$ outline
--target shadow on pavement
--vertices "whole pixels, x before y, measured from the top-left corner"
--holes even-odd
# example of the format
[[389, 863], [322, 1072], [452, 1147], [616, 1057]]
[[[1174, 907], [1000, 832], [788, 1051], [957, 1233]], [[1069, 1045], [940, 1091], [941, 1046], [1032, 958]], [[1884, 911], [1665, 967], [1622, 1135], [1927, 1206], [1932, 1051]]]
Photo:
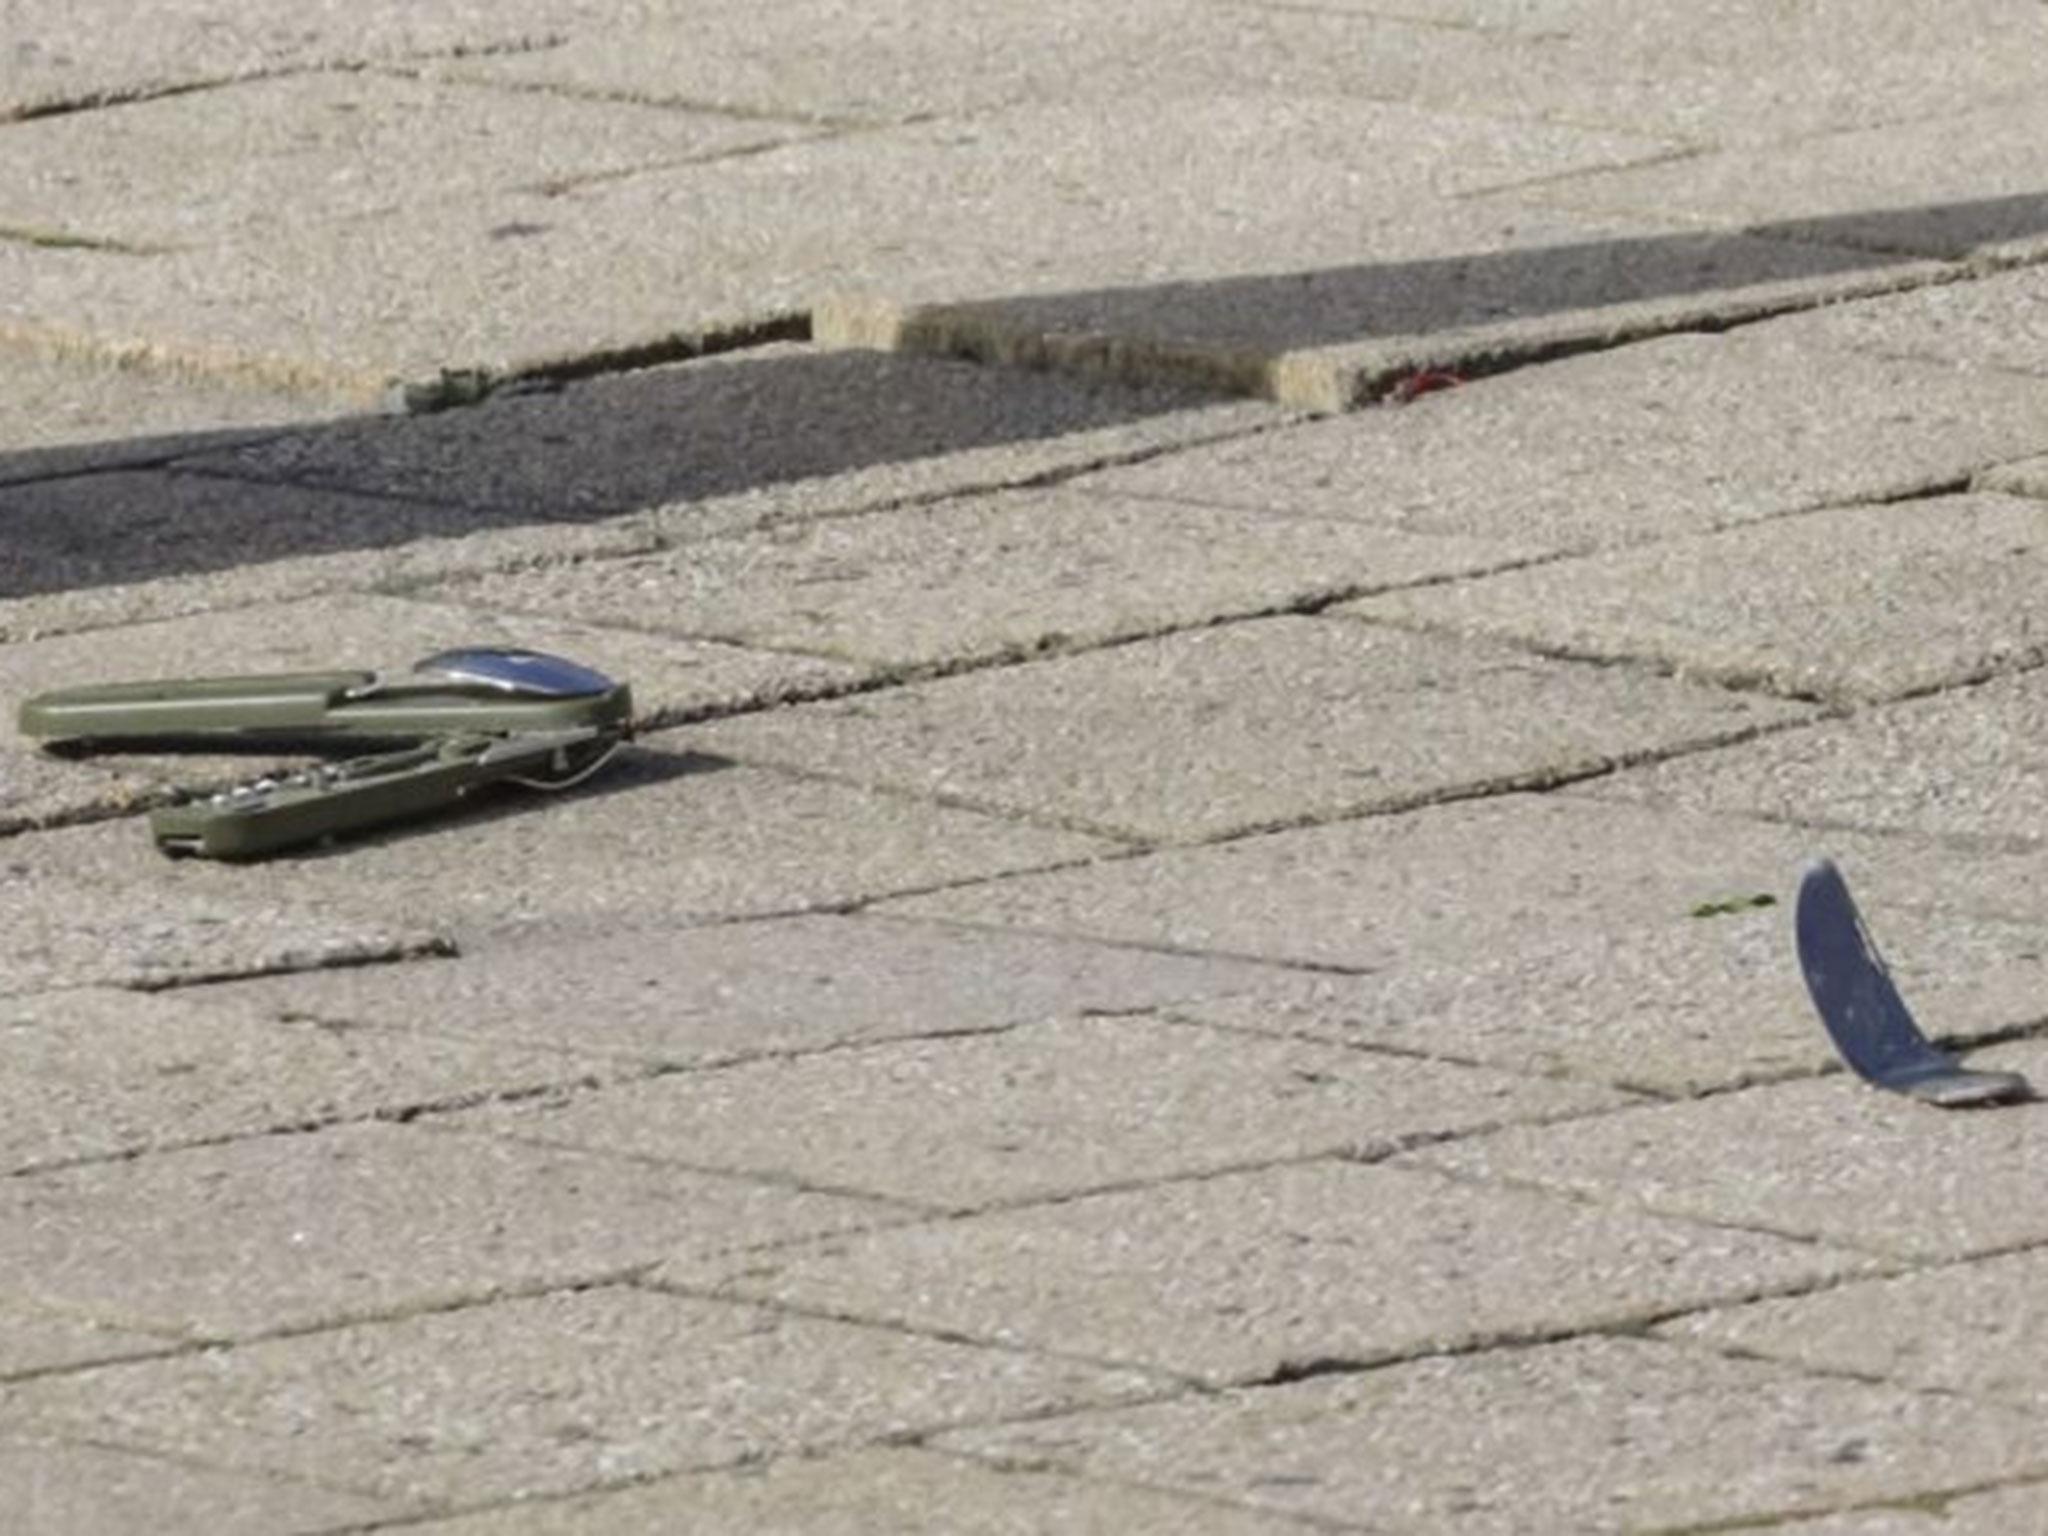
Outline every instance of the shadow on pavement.
[[[381, 548], [511, 526], [589, 522], [654, 507], [753, 493], [779, 496], [800, 482], [899, 467], [975, 449], [1008, 449], [1136, 424], [1215, 397], [911, 355], [782, 345], [600, 378], [425, 416], [367, 416], [288, 429], [254, 443], [245, 431], [100, 445], [114, 467], [76, 470], [87, 448], [0, 452], [0, 599], [135, 582], [302, 556]], [[2048, 195], [2028, 195], [1774, 223], [1740, 233], [1684, 233], [1201, 282], [1070, 293], [950, 307], [1014, 330], [1088, 332], [1116, 337], [1197, 336], [1216, 346], [1254, 337], [1265, 351], [1445, 332], [1661, 299], [1699, 299], [1790, 279], [1883, 272], [1924, 259], [1929, 250], [2048, 233]], [[170, 474], [134, 475], [120, 465], [168, 455]]]
[[1362, 343], [1383, 338], [1416, 337], [1687, 297], [1702, 298], [1763, 285], [1834, 276], [1877, 275], [1996, 242], [2025, 240], [2048, 233], [2048, 195], [2028, 195], [1768, 223], [1746, 229], [1613, 239], [1197, 282], [1091, 290], [933, 306], [951, 320], [982, 324], [988, 333], [1093, 335], [1160, 342], [1199, 338], [1207, 345], [1256, 347], [1264, 353]]

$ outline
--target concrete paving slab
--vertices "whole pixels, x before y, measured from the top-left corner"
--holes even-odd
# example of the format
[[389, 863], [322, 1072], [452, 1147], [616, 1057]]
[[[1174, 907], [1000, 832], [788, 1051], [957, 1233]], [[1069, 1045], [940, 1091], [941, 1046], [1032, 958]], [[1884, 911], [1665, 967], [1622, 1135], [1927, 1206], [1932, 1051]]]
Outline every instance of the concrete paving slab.
[[[66, 876], [61, 855], [50, 865], [31, 869], [30, 839], [15, 839], [0, 857], [0, 996], [15, 997], [54, 989], [102, 986], [152, 989], [219, 978], [369, 964], [444, 949], [449, 941], [437, 930], [394, 917], [343, 916], [281, 889], [258, 897], [219, 888], [204, 892], [181, 891], [149, 880], [100, 882]], [[120, 829], [143, 845], [149, 841], [139, 828], [128, 824]]]
[[704, 746], [748, 761], [772, 762], [1150, 841], [1185, 841], [1365, 812], [1488, 786], [1536, 783], [1587, 773], [1633, 755], [1729, 739], [1794, 718], [1791, 707], [1625, 670], [1574, 666], [1507, 649], [1309, 617], [1281, 615], [802, 708], [707, 724], [696, 737]]
[[574, 0], [521, 0], [484, 10], [465, 5], [424, 7], [393, 0], [339, 9], [321, 0], [298, 0], [252, 12], [230, 0], [152, 0], [141, 11], [126, 0], [19, 0], [10, 18], [14, 40], [0, 77], [0, 120], [255, 75], [404, 58], [415, 53], [540, 46], [591, 11]]
[[1069, 97], [1113, 60], [1168, 46], [1175, 35], [1215, 17], [1208, 7], [1183, 0], [1144, 0], [1108, 13], [1081, 0], [1054, 0], [1022, 10], [998, 0], [967, 0], [947, 5], [891, 0], [852, 12], [828, 0], [800, 0], [754, 15], [717, 7], [683, 17], [651, 15], [629, 30], [576, 27], [559, 47], [446, 61], [436, 71], [463, 78], [511, 82], [630, 100], [713, 105], [739, 113], [894, 123], [978, 113], [1016, 103]]
[[609, 375], [548, 393], [494, 398], [475, 408], [400, 419], [361, 419], [231, 453], [199, 456], [194, 466], [229, 476], [385, 495], [561, 522], [657, 508], [662, 531], [680, 537], [803, 515], [849, 511], [1039, 478], [1288, 420], [1275, 408], [1162, 390], [1123, 390], [953, 362], [775, 344], [696, 362]]
[[797, 913], [1086, 860], [1121, 846], [1096, 839], [768, 770], [746, 770], [647, 737], [579, 790], [548, 796], [510, 792], [486, 806], [255, 864], [165, 860], [135, 822], [105, 823], [41, 832], [7, 844], [8, 867], [19, 869], [20, 904], [31, 909], [72, 880], [119, 892], [131, 917], [139, 909], [220, 913], [259, 903], [286, 913], [319, 912], [327, 922], [315, 934], [426, 932], [467, 945], [498, 929], [541, 927], [585, 933], [608, 922], [636, 927]]
[[810, 916], [692, 928], [670, 923], [532, 925], [479, 941], [454, 960], [226, 985], [206, 995], [277, 1018], [341, 1028], [372, 1025], [574, 1052], [649, 1066], [696, 1067], [868, 1043], [996, 1030], [1058, 1014], [1129, 1012], [1249, 986], [1266, 974], [1261, 968], [1074, 941], [864, 917]]
[[82, 604], [94, 601], [79, 590], [127, 586], [329, 553], [394, 549], [416, 541], [504, 529], [516, 516], [483, 508], [456, 507], [156, 470], [135, 470], [61, 478], [0, 489], [0, 510], [10, 534], [6, 565], [0, 568], [0, 600], [78, 592]]
[[1157, 495], [1221, 505], [1353, 518], [1419, 531], [1524, 539], [1587, 548], [1704, 532], [1827, 504], [1898, 498], [1953, 486], [1988, 465], [2037, 451], [2048, 397], [2033, 380], [1976, 375], [1937, 365], [1828, 351], [1777, 339], [1765, 331], [1714, 337], [1676, 337], [1554, 363], [1427, 396], [1404, 410], [1366, 413], [1111, 471], [1083, 483], [1117, 493]]
[[64, 761], [11, 752], [0, 758], [0, 836], [73, 819], [83, 807], [126, 808], [147, 805], [161, 793], [153, 777], [137, 765], [109, 768], [78, 761]]
[[[1789, 1524], [1774, 1522], [1768, 1529], [1789, 1536], [2038, 1536], [2048, 1529], [2048, 1507], [2043, 1504], [2043, 1490], [2039, 1482], [2025, 1481], [1983, 1493], [1904, 1501], [1897, 1505], [1853, 1511]], [[1763, 1526], [1732, 1529], [1731, 1536], [1745, 1536], [1763, 1531]]]
[[1001, 494], [705, 539], [643, 559], [501, 573], [420, 594], [505, 612], [536, 612], [831, 656], [893, 671], [1091, 646], [1230, 616], [1275, 611], [1349, 592], [1496, 569], [1539, 554], [1537, 544], [1418, 536], [1331, 519], [1293, 518], [1147, 500], [1084, 496], [1058, 489]]
[[[1551, 1133], [1515, 1129], [1406, 1155], [1414, 1162], [1478, 1180], [1514, 1180], [1624, 1209], [1648, 1210], [1841, 1244], [1906, 1258], [1951, 1259], [2041, 1241], [2048, 1228], [2029, 1192], [2038, 1186], [2048, 1139], [2048, 1110], [2030, 1104], [1979, 1116], [1948, 1115], [1840, 1074], [1668, 1106], [1628, 1110]], [[2025, 1042], [1972, 1053], [1971, 1064], [2021, 1071], [2039, 1082], [2048, 1074], [2048, 1046]]]
[[402, 594], [461, 575], [549, 564], [559, 570], [589, 559], [651, 552], [664, 542], [642, 519], [629, 516], [586, 523], [519, 522], [478, 509], [454, 508], [179, 474], [121, 473], [0, 488], [0, 513], [20, 535], [23, 564], [0, 579], [30, 589], [27, 595], [0, 598], [0, 642], [20, 642], [242, 607], [267, 607], [315, 596], [374, 591]]
[[694, 1522], [702, 1529], [773, 1531], [786, 1536], [870, 1536], [883, 1530], [899, 1536], [1032, 1536], [1053, 1529], [1079, 1536], [1305, 1536], [1296, 1521], [1190, 1496], [1042, 1471], [992, 1467], [913, 1448], [887, 1448], [800, 1459], [789, 1458], [731, 1471], [687, 1476], [588, 1498], [507, 1506], [418, 1527], [421, 1536], [665, 1536]]
[[1846, 1373], [2035, 1410], [2048, 1406], [2048, 1371], [2043, 1370], [2036, 1347], [2048, 1315], [2040, 1300], [2048, 1255], [2024, 1252], [1924, 1270], [1879, 1282], [1849, 1284], [1794, 1301], [1770, 1301], [1694, 1314], [1659, 1329], [1666, 1337], [1833, 1373]]
[[1767, 145], [1555, 182], [1530, 193], [1534, 200], [1592, 211], [1645, 210], [1718, 227], [1745, 228], [1893, 253], [1953, 258], [1973, 255], [2028, 260], [2048, 250], [2048, 199], [2041, 194], [2032, 151], [2048, 122], [2048, 95], [2035, 88], [1965, 113], [1836, 134], [1802, 144], [1796, 156]]
[[1571, 793], [1505, 796], [1250, 838], [1204, 848], [1165, 850], [1092, 867], [1021, 875], [974, 888], [880, 903], [877, 911], [1351, 970], [1391, 970], [1439, 959], [1464, 962], [1604, 935], [1618, 940], [1691, 922], [1698, 906], [1768, 894], [1788, 903], [1804, 864], [1824, 850], [1840, 858], [1878, 925], [1905, 911], [1961, 912], [2037, 925], [2047, 920], [2035, 852], [1956, 848], [1923, 840], [1835, 831], [1825, 834], [1736, 817], [1606, 801]]
[[[568, 655], [633, 685], [636, 719], [648, 724], [817, 690], [853, 676], [851, 668], [825, 660], [749, 650], [379, 595], [336, 594], [283, 603], [259, 604], [151, 623], [64, 635], [0, 648], [0, 696], [15, 704], [52, 688], [126, 680], [381, 667], [403, 669], [419, 658], [459, 644], [510, 644]], [[154, 794], [176, 787], [218, 785], [258, 775], [279, 759], [279, 752], [116, 755], [92, 758], [106, 773], [61, 775], [20, 732], [11, 707], [0, 724], [0, 784], [24, 780], [30, 812], [45, 822], [133, 805], [137, 779]]]
[[[2010, 36], [2021, 53], [2048, 39], [2039, 14], [2019, 0], [1989, 0], [1942, 19], [1858, 0], [1787, 9], [1754, 3], [1700, 7], [1604, 3], [1557, 6], [1501, 5], [1473, 22], [1440, 5], [1403, 8], [1420, 33], [1397, 54], [1398, 65], [1414, 72], [1397, 87], [1404, 98], [1448, 107], [1596, 123], [1662, 133], [1702, 146], [1790, 146], [1823, 135], [1953, 115], [2039, 91], [2040, 79], [2023, 61], [1980, 46], [1984, 36]], [[1354, 46], [1381, 45], [1386, 33], [1376, 30]], [[1343, 8], [1369, 13], [1381, 8], [1369, 3]], [[1349, 58], [1329, 68], [1356, 67]]]
[[8, 155], [0, 166], [0, 229], [34, 231], [38, 238], [143, 250], [187, 248], [400, 210], [428, 213], [505, 188], [550, 188], [763, 148], [801, 133], [798, 125], [444, 81], [408, 79], [355, 69], [258, 79], [90, 111], [41, 117], [5, 128]]
[[168, 1336], [115, 1327], [39, 1304], [19, 1296], [0, 1297], [0, 1380], [67, 1369], [120, 1358], [159, 1353], [176, 1346]]
[[[1059, 1349], [1176, 1372], [1216, 1386], [1262, 1380], [1319, 1362], [1377, 1363], [1497, 1341], [1616, 1326], [1716, 1299], [1745, 1297], [1870, 1268], [1871, 1259], [1823, 1244], [1801, 1243], [1400, 1168], [1327, 1161], [1176, 1183], [722, 1258], [682, 1257], [655, 1272], [658, 1282], [1026, 1348]], [[1584, 1134], [1579, 1123], [1554, 1134]]]
[[39, 1172], [0, 1187], [0, 1209], [15, 1236], [0, 1259], [0, 1288], [124, 1326], [215, 1340], [328, 1327], [353, 1319], [443, 1308], [512, 1291], [583, 1284], [655, 1262], [680, 1247], [716, 1249], [844, 1230], [901, 1215], [901, 1207], [585, 1153], [392, 1124], [356, 1124]]
[[69, 364], [20, 352], [0, 356], [0, 485], [133, 464], [157, 463], [177, 455], [239, 444], [291, 425], [304, 426], [330, 413], [317, 402], [281, 392], [233, 389], [160, 376], [110, 363]]
[[1977, 494], [1833, 509], [1417, 591], [1374, 595], [1336, 611], [1457, 634], [1523, 642], [1545, 653], [1653, 663], [1683, 677], [1837, 703], [1866, 702], [1923, 693], [2038, 664], [2048, 653], [2048, 611], [2040, 597], [2048, 570], [2048, 508], [2021, 498]]
[[[1838, 1063], [1791, 960], [1790, 906], [1761, 891], [1772, 903], [1632, 932], [1606, 932], [1597, 925], [1575, 940], [1496, 952], [1474, 950], [1412, 960], [1368, 977], [1298, 976], [1225, 996], [1172, 1006], [1175, 1015], [1229, 1027], [1480, 1062], [1516, 1071], [1577, 1078], [1679, 1097], [1820, 1072]], [[1945, 1040], [1968, 1040], [2009, 1030], [2037, 1018], [2048, 984], [2039, 925], [1995, 922], [1950, 913], [1887, 910], [1879, 916], [1892, 971], [1924, 1027]]]
[[1979, 478], [1978, 484], [1984, 489], [2048, 501], [2048, 456], [2038, 456], [1987, 469]]
[[[590, 30], [555, 49], [449, 62], [449, 71], [644, 99], [724, 102], [742, 110], [870, 115], [963, 114], [1022, 99], [1095, 101], [1142, 89], [1196, 95], [1289, 81], [1300, 93], [1405, 100], [1493, 115], [1598, 123], [1722, 142], [1783, 140], [1843, 128], [1971, 109], [2000, 94], [2039, 86], [2023, 59], [2032, 42], [2048, 41], [2035, 13], [2012, 0], [1971, 6], [1949, 26], [1865, 4], [1817, 6], [1797, 11], [1715, 7], [1712, 26], [1682, 6], [1503, 6], [1474, 21], [1440, 5], [1213, 6], [1152, 2], [1107, 18], [1063, 2], [1022, 13], [989, 3], [950, 7], [895, 4], [865, 7], [859, 19], [823, 2], [791, 5], [752, 31], [714, 13], [693, 26], [658, 19], [629, 39]], [[2013, 55], [1967, 44], [1986, 34], [2011, 37]]]
[[146, 1530], [166, 1536], [311, 1536], [347, 1525], [383, 1522], [408, 1512], [404, 1504], [308, 1484], [234, 1473], [83, 1444], [0, 1442], [0, 1497], [22, 1529], [43, 1536], [102, 1536], [106, 1532]]
[[89, 988], [0, 1001], [0, 1174], [74, 1160], [132, 1155], [152, 1148], [296, 1129], [327, 1120], [378, 1115], [577, 1082], [592, 1076], [602, 1064], [597, 1058], [515, 1042], [504, 1044], [309, 1020], [280, 1021], [224, 1000], [218, 987], [148, 995]]
[[2048, 674], [2036, 670], [1971, 688], [1911, 701], [1702, 756], [1688, 763], [1655, 766], [1615, 777], [1589, 791], [1601, 797], [1639, 799], [1720, 812], [1739, 812], [1823, 826], [1902, 830], [1938, 837], [2010, 839], [2033, 845], [2045, 835], [2040, 806], [2048, 772], [2041, 745], [2048, 722]]
[[[0, 251], [0, 338], [120, 356], [136, 350], [189, 367], [376, 398], [394, 379], [424, 384], [451, 370], [501, 375], [676, 352], [809, 310], [821, 292], [915, 294], [923, 299], [995, 298], [1234, 277], [1273, 270], [1275, 249], [1286, 250], [1285, 272], [1358, 262], [1357, 226], [1330, 209], [1441, 203], [1465, 193], [1660, 155], [1667, 146], [1655, 139], [1333, 98], [1304, 100], [1271, 88], [1258, 95], [1126, 96], [1077, 112], [1059, 105], [1031, 104], [966, 123], [948, 120], [792, 144], [775, 150], [556, 191], [500, 191], [432, 209], [302, 228], [289, 225], [172, 257], [17, 245]], [[420, 274], [422, 281], [393, 287], [392, 271]]]
[[1602, 1089], [1305, 1043], [1231, 1034], [1142, 1016], [1051, 1019], [992, 1035], [929, 1039], [675, 1076], [479, 1111], [452, 1123], [511, 1136], [960, 1209], [1069, 1196], [1086, 1191], [1324, 1153], [1384, 1153], [1415, 1137], [1510, 1121], [1577, 1114], [1625, 1101]]
[[334, 1330], [166, 1362], [94, 1370], [20, 1385], [0, 1409], [10, 1433], [73, 1431], [109, 1443], [241, 1469], [305, 1476], [391, 1498], [440, 1506], [574, 1491], [972, 1423], [1155, 1395], [1163, 1384], [1132, 1372], [731, 1305], [620, 1288], [512, 1300], [368, 1327]]
[[1529, 359], [1768, 315], [1940, 279], [1944, 265], [1825, 246], [1679, 228], [1653, 218], [1577, 218], [1502, 200], [1436, 203], [1405, 199], [1355, 233], [1351, 248], [1324, 266], [1011, 295], [970, 274], [825, 292], [812, 311], [819, 340], [1148, 380], [1179, 379], [1318, 411], [1338, 411], [1393, 396], [1419, 372], [1494, 372]]
[[2038, 1431], [2027, 1416], [1996, 1407], [1910, 1393], [1888, 1386], [1815, 1376], [1640, 1340], [1590, 1339], [1466, 1358], [1422, 1360], [1367, 1374], [951, 1434], [938, 1443], [994, 1458], [1183, 1490], [1343, 1525], [1368, 1510], [1376, 1528], [1392, 1532], [1646, 1531], [1757, 1518], [1839, 1509], [1844, 1503], [1959, 1489], [2039, 1463]]
[[1770, 333], [1829, 348], [1849, 348], [1877, 355], [1922, 358], [1973, 371], [2000, 369], [2035, 375], [2048, 374], [2048, 330], [2039, 313], [2048, 291], [2048, 272], [2030, 266], [2015, 270], [1975, 274], [1967, 280], [1937, 284], [1906, 293], [1829, 306], [1769, 322]]

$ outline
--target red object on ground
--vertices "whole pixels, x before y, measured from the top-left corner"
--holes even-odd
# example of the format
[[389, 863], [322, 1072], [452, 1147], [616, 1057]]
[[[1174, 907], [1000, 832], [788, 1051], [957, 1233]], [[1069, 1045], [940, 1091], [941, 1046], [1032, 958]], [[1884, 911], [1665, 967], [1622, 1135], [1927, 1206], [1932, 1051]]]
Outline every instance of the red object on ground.
[[1406, 404], [1426, 394], [1457, 387], [1467, 382], [1461, 374], [1447, 370], [1422, 369], [1407, 375], [1397, 381], [1389, 392], [1388, 398], [1395, 403]]

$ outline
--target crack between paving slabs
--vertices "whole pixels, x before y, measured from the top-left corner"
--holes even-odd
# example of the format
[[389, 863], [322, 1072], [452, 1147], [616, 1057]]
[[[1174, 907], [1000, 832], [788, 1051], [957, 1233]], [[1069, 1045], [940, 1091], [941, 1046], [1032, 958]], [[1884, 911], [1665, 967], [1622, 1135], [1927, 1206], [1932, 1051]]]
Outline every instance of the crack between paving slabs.
[[[1913, 1265], [1913, 1253], [1882, 1247], [1863, 1239], [1783, 1229], [1759, 1222], [1717, 1217], [1632, 1196], [1617, 1203], [1608, 1193], [1571, 1187], [1509, 1172], [1476, 1173], [1424, 1162], [1399, 1165], [1423, 1171], [1458, 1185], [1476, 1189], [1506, 1188], [1564, 1201], [1591, 1209], [1621, 1209], [1700, 1228], [1771, 1238], [1809, 1248], [1830, 1248], [1877, 1261], [1877, 1266], [1858, 1273], [1883, 1275]], [[1576, 1118], [1617, 1118], [1625, 1115], [1656, 1112], [1671, 1107], [1670, 1103], [1648, 1102], [1622, 1105], [1588, 1113]], [[1451, 1135], [1434, 1144], [1441, 1145], [1465, 1138]], [[1757, 1292], [1757, 1298], [1774, 1292]]]
[[[1700, 1095], [1675, 1093], [1667, 1089], [1592, 1074], [1564, 1065], [1525, 1067], [1444, 1050], [1379, 1040], [1341, 1038], [1296, 1027], [1266, 1027], [1193, 1017], [1175, 1011], [1175, 1005], [1169, 1002], [1151, 1011], [1158, 1019], [1178, 1025], [1252, 1040], [1287, 1040], [1302, 1044], [1354, 1051], [1371, 1056], [1476, 1069], [1508, 1077], [1607, 1088], [1645, 1103], [1681, 1103]], [[1501, 1121], [1495, 1128], [1528, 1121]]]
[[[937, 119], [938, 113], [920, 112], [895, 119], [759, 107], [707, 98], [655, 94], [562, 81], [454, 78], [456, 84], [514, 95], [537, 95], [604, 105], [619, 105], [703, 114], [743, 122], [810, 127], [826, 131], [826, 136], [844, 136], [893, 130]], [[418, 67], [409, 67], [405, 61], [377, 62], [364, 68], [397, 78], [427, 81], [436, 80], [433, 55], [417, 55]], [[698, 160], [750, 154], [820, 141], [816, 138], [777, 142], [691, 157]], [[557, 51], [570, 40], [562, 37], [543, 47], [501, 50], [507, 52], [540, 53]]]
[[[326, 73], [404, 72], [400, 60], [342, 59], [283, 65], [219, 75], [207, 75], [181, 81], [95, 91], [71, 97], [53, 97], [10, 109], [0, 109], [0, 125], [148, 102], [166, 98], [211, 91], [259, 81]], [[458, 44], [406, 53], [402, 58], [417, 61], [424, 67], [438, 59], [484, 58], [554, 51], [569, 40], [560, 33], [478, 44]]]
[[1946, 1521], [1951, 1503], [1977, 1495], [2043, 1487], [2048, 1481], [2039, 1470], [2004, 1478], [1958, 1484], [1931, 1491], [1816, 1506], [1793, 1506], [1751, 1516], [1737, 1516], [1712, 1522], [1642, 1528], [1635, 1536], [1741, 1536], [1745, 1533], [1785, 1528], [1790, 1536], [1815, 1521], [1840, 1515], [1887, 1514], [1929, 1515]]

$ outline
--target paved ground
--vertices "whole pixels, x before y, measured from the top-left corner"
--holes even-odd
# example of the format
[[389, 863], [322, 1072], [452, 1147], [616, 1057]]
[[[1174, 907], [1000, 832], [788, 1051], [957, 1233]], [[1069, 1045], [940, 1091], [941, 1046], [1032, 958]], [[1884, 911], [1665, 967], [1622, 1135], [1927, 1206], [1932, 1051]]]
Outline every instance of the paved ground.
[[[1877, 1536], [2048, 1532], [2048, 1104], [1953, 1116], [1868, 1092], [1834, 1069], [1792, 965], [1786, 898], [1805, 859], [1840, 858], [1933, 1028], [2048, 1081], [2048, 667], [2048, 9], [2032, 0], [1324, 0], [790, 0], [773, 6], [16, 0], [0, 5], [0, 1457], [0, 1510], [27, 1535], [795, 1533], [1745, 1532]], [[160, 859], [137, 813], [170, 790], [253, 771], [217, 757], [47, 757], [13, 732], [14, 701], [47, 687], [127, 676], [401, 662], [465, 639], [540, 645], [631, 679], [645, 730], [591, 787], [251, 867]]]

